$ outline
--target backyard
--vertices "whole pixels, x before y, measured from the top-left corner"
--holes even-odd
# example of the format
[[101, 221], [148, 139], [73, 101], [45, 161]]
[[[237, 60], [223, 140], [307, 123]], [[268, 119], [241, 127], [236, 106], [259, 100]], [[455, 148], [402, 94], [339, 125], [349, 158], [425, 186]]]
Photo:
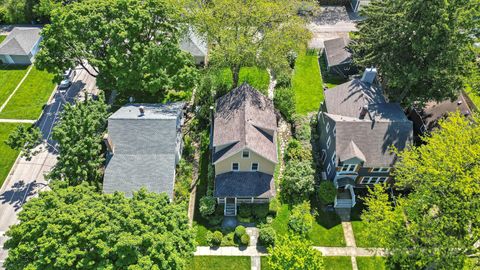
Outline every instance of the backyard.
[[196, 256], [192, 258], [190, 265], [186, 268], [196, 270], [223, 270], [227, 269], [244, 270], [250, 270], [251, 265], [251, 261], [250, 257], [246, 256], [239, 257], [227, 256]]
[[292, 79], [292, 85], [295, 93], [296, 103], [296, 109], [298, 114], [304, 115], [310, 112], [316, 112], [323, 100], [323, 85], [318, 63], [318, 52], [314, 50], [308, 50], [303, 52], [299, 53], [297, 60], [296, 60], [294, 73]]
[[[240, 69], [239, 80], [239, 85], [246, 82], [261, 92], [265, 94], [267, 93], [270, 78], [268, 73], [266, 69], [262, 69], [257, 67], [244, 67]], [[232, 74], [229, 68], [226, 68], [215, 71], [215, 75], [217, 82], [226, 85], [230, 90], [232, 83]]]
[[19, 124], [7, 123], [0, 123], [0, 154], [1, 152], [0, 159], [0, 187], [1, 187], [18, 155], [19, 152], [11, 149], [5, 144], [3, 142], [7, 139], [9, 135]]
[[[44, 105], [45, 105], [55, 86], [53, 79], [54, 76], [45, 71], [41, 71], [33, 67], [30, 73], [13, 96], [9, 101], [4, 109], [0, 113], [0, 118], [19, 119], [29, 119], [36, 120], [40, 115]], [[15, 88], [14, 83], [10, 84]]]

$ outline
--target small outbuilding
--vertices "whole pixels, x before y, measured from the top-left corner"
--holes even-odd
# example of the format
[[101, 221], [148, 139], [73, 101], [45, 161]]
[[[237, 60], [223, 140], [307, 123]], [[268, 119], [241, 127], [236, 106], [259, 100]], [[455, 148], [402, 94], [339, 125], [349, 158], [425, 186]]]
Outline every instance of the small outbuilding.
[[324, 41], [324, 53], [327, 67], [327, 71], [331, 73], [345, 78], [349, 76], [357, 73], [357, 69], [352, 65], [352, 54], [347, 46], [350, 41], [342, 37], [334, 39]]
[[33, 27], [15, 27], [0, 45], [0, 63], [7, 64], [26, 65], [30, 65], [33, 61], [35, 56], [39, 50], [39, 45], [42, 39], [41, 34], [41, 28]]

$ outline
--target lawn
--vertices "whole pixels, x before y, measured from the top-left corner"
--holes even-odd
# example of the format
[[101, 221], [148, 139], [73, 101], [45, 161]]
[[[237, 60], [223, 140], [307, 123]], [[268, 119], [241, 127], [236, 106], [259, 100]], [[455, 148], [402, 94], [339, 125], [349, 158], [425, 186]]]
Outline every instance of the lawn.
[[369, 270], [373, 269], [378, 270], [384, 270], [386, 269], [385, 264], [385, 258], [381, 257], [356, 257], [357, 264], [358, 270]]
[[466, 87], [465, 91], [468, 95], [468, 96], [477, 108], [478, 109], [480, 109], [480, 96], [477, 92], [473, 91], [471, 86], [467, 86], [467, 89]]
[[5, 40], [7, 36], [5, 35], [0, 35], [0, 43], [4, 41], [2, 40]]
[[[313, 228], [308, 237], [314, 246], [325, 246], [340, 247], [345, 246], [343, 231], [340, 221], [335, 213], [326, 213], [318, 210], [318, 216], [316, 217], [316, 221], [313, 226]], [[279, 209], [275, 218], [272, 223], [272, 227], [274, 228], [278, 235], [285, 235], [289, 233], [288, 223], [290, 214], [290, 210], [288, 205], [283, 204]]]
[[328, 88], [333, 88], [340, 84], [344, 83], [348, 81], [348, 78], [344, 78], [340, 76], [332, 74], [330, 74], [327, 70], [327, 66], [325, 56], [325, 54], [321, 54], [320, 59], [320, 65], [323, 82], [326, 86]]
[[45, 71], [39, 71], [34, 66], [28, 76], [0, 114], [0, 118], [29, 119], [36, 120], [40, 115], [42, 110], [53, 90], [55, 85], [53, 81], [53, 74], [50, 74]]
[[357, 203], [353, 209], [352, 208], [351, 217], [351, 221], [354, 234], [355, 238], [356, 244], [359, 247], [379, 247], [369, 239], [368, 238], [366, 232], [367, 226], [361, 219], [361, 215], [365, 208], [362, 201], [359, 199], [357, 199]]
[[[351, 258], [349, 257], [341, 256], [343, 257], [335, 257], [325, 256], [324, 258], [325, 270], [351, 270], [352, 268]], [[371, 268], [372, 270], [376, 268]]]
[[2, 143], [7, 139], [9, 135], [19, 124], [5, 123], [0, 123], [0, 187], [1, 187], [7, 176], [9, 172], [19, 153], [20, 152], [10, 149], [6, 144]]
[[209, 230], [207, 227], [208, 225], [206, 220], [202, 218], [198, 210], [199, 208], [199, 200], [206, 194], [207, 190], [208, 175], [209, 155], [209, 150], [203, 152], [200, 158], [199, 178], [199, 182], [197, 184], [194, 218], [194, 227], [197, 233], [196, 236], [196, 241], [198, 245], [203, 246], [207, 246], [206, 236]]
[[13, 91], [18, 84], [24, 76], [28, 69], [28, 66], [5, 65], [1, 65], [0, 68], [0, 106], [5, 102], [8, 97]]
[[300, 53], [296, 61], [294, 73], [292, 79], [292, 85], [295, 92], [296, 104], [296, 109], [298, 114], [302, 114], [304, 115], [310, 112], [316, 112], [323, 100], [323, 85], [318, 63], [318, 55], [317, 51], [310, 50]]
[[[249, 83], [253, 87], [265, 94], [267, 94], [269, 83], [269, 75], [265, 68], [263, 69], [255, 67], [244, 67], [240, 69], [239, 80], [239, 85], [245, 82]], [[232, 85], [232, 74], [229, 68], [225, 68], [218, 71], [216, 75], [217, 79], [217, 83], [222, 83], [228, 86], [229, 90]]]
[[261, 259], [261, 270], [269, 270], [271, 269], [268, 264], [268, 261], [267, 256], [262, 256]]
[[250, 257], [246, 256], [239, 257], [229, 256], [195, 256], [191, 261], [191, 263], [188, 269], [197, 270], [223, 270], [227, 269], [244, 270], [251, 270], [251, 261]]

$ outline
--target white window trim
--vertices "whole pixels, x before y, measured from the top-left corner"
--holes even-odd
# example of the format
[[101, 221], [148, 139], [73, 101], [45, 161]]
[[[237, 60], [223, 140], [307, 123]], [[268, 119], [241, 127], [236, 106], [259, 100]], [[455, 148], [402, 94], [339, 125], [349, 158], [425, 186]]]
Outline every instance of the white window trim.
[[[250, 151], [248, 150], [242, 150], [242, 157], [243, 159], [247, 159], [250, 158]], [[246, 156], [245, 158], [243, 154], [245, 153], [243, 152], [247, 152], [248, 154], [247, 158]]]
[[385, 172], [390, 172], [390, 169], [392, 168], [388, 167], [374, 167], [373, 169], [372, 167], [372, 172], [378, 173]]
[[335, 150], [331, 158], [331, 161], [334, 167], [335, 167], [336, 163], [336, 153]]
[[330, 128], [330, 124], [331, 123], [327, 122], [325, 128], [326, 128], [326, 132], [328, 133]]
[[[340, 172], [355, 172], [357, 168], [358, 165], [356, 164], [343, 164], [341, 167]], [[343, 169], [347, 168], [346, 169], [346, 170]], [[353, 170], [352, 168], [353, 165]]]
[[[232, 166], [231, 167], [233, 172], [237, 172], [240, 171], [240, 164], [237, 162], [232, 162]], [[238, 165], [238, 169], [236, 170], [234, 170], [234, 164], [237, 164]]]
[[[250, 166], [252, 172], [256, 172], [259, 171], [259, 167], [260, 169], [259, 164], [258, 162], [252, 162], [251, 164], [251, 168]], [[257, 164], [257, 169], [255, 170], [253, 170], [253, 164]]]
[[322, 162], [325, 162], [327, 154], [325, 149], [322, 149], [322, 153], [321, 158]]
[[379, 181], [383, 179], [385, 180], [380, 183], [384, 183], [388, 181], [389, 179], [389, 177], [385, 177], [381, 176], [382, 177], [376, 176], [372, 176], [368, 177], [362, 177], [360, 184], [377, 184], [381, 182]]
[[331, 170], [331, 164], [329, 163], [327, 167], [327, 174], [330, 174]]
[[327, 149], [329, 149], [331, 144], [331, 138], [329, 135], [326, 143]]

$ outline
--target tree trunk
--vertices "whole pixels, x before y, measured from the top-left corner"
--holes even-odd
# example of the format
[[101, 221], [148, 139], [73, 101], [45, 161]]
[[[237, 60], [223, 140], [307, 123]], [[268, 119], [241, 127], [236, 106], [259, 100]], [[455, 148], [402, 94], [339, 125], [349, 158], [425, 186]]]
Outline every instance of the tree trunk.
[[239, 78], [240, 67], [238, 66], [233, 66], [235, 67], [231, 67], [232, 77], [232, 88], [236, 88], [238, 86]]

